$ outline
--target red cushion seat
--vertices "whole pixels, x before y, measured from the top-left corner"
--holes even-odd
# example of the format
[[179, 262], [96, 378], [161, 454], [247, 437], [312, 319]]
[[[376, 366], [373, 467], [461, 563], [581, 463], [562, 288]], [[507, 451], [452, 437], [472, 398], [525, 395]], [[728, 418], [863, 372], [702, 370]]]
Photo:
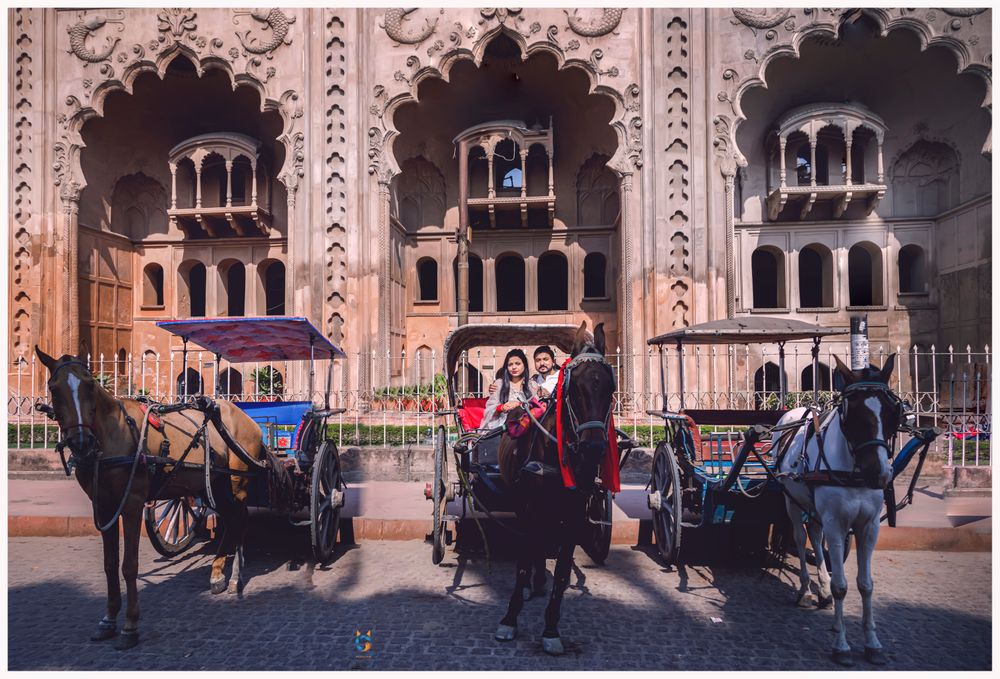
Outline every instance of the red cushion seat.
[[471, 431], [479, 428], [484, 419], [485, 407], [487, 400], [486, 398], [467, 398], [462, 400], [458, 408], [459, 420], [464, 431]]

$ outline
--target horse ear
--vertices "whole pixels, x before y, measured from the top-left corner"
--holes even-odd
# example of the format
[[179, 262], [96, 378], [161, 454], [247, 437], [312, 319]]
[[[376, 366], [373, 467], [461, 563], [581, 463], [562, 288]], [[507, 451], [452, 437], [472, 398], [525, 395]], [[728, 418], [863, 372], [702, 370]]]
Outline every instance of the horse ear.
[[896, 357], [896, 353], [892, 353], [887, 359], [880, 373], [880, 380], [888, 384], [892, 373], [894, 369], [894, 364]]
[[604, 323], [603, 322], [596, 324], [594, 331], [594, 346], [603, 356], [606, 352], [606, 340], [604, 330]]
[[834, 354], [834, 359], [836, 363], [836, 371], [844, 378], [845, 384], [850, 384], [854, 382], [858, 379], [854, 371], [844, 364], [838, 356]]
[[48, 355], [44, 352], [35, 344], [35, 352], [41, 362], [51, 371], [54, 367], [57, 362], [55, 359]]
[[588, 323], [584, 320], [576, 331], [574, 339], [574, 343], [571, 355], [576, 356], [585, 346], [589, 338], [589, 334], [586, 328]]

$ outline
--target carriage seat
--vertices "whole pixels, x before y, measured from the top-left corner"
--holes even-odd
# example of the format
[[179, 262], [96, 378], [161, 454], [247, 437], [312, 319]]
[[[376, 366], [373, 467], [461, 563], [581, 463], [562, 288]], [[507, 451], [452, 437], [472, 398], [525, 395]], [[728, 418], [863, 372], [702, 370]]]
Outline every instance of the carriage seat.
[[485, 412], [486, 398], [464, 398], [458, 407], [458, 412], [459, 420], [464, 431], [468, 432], [478, 429], [484, 420]]

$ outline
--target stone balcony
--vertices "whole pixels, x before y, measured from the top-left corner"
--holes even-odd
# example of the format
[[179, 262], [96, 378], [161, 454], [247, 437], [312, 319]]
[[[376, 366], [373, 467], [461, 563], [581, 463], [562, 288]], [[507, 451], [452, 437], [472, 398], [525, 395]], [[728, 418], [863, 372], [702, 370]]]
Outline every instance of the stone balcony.
[[834, 218], [840, 218], [852, 201], [865, 201], [865, 214], [870, 215], [888, 190], [885, 184], [865, 184], [793, 186], [776, 187], [767, 197], [768, 216], [771, 221], [775, 220], [788, 203], [792, 203], [800, 207], [798, 216], [799, 220], [807, 218], [817, 201], [827, 201], [834, 202]]

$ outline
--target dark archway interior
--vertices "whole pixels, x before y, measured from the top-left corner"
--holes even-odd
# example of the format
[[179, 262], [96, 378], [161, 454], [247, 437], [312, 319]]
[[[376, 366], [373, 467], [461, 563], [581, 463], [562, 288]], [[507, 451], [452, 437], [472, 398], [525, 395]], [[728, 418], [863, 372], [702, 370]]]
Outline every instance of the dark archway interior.
[[566, 257], [560, 253], [546, 253], [538, 260], [538, 310], [563, 310], [568, 309], [568, 265]]
[[516, 255], [506, 255], [496, 261], [496, 304], [498, 312], [513, 311], [525, 311], [525, 264], [523, 259]]
[[[140, 171], [160, 184], [169, 200], [171, 179], [167, 160], [170, 149], [179, 142], [197, 135], [212, 132], [235, 132], [245, 134], [262, 142], [262, 156], [273, 179], [284, 160], [284, 148], [276, 139], [282, 133], [282, 117], [276, 112], [261, 113], [260, 94], [251, 86], [239, 86], [234, 90], [228, 75], [218, 69], [209, 69], [199, 78], [193, 63], [179, 55], [169, 65], [163, 81], [154, 73], [144, 73], [135, 80], [132, 95], [118, 91], [109, 95], [104, 103], [104, 115], [87, 121], [82, 128], [81, 135], [86, 145], [81, 154], [81, 163], [87, 185], [81, 197], [80, 223], [99, 228], [108, 218], [102, 209], [103, 201], [110, 202], [116, 181], [121, 176]], [[275, 215], [274, 226], [283, 233], [286, 221], [285, 190], [278, 181], [273, 186], [272, 209]], [[142, 234], [131, 234], [134, 240], [141, 240]]]

